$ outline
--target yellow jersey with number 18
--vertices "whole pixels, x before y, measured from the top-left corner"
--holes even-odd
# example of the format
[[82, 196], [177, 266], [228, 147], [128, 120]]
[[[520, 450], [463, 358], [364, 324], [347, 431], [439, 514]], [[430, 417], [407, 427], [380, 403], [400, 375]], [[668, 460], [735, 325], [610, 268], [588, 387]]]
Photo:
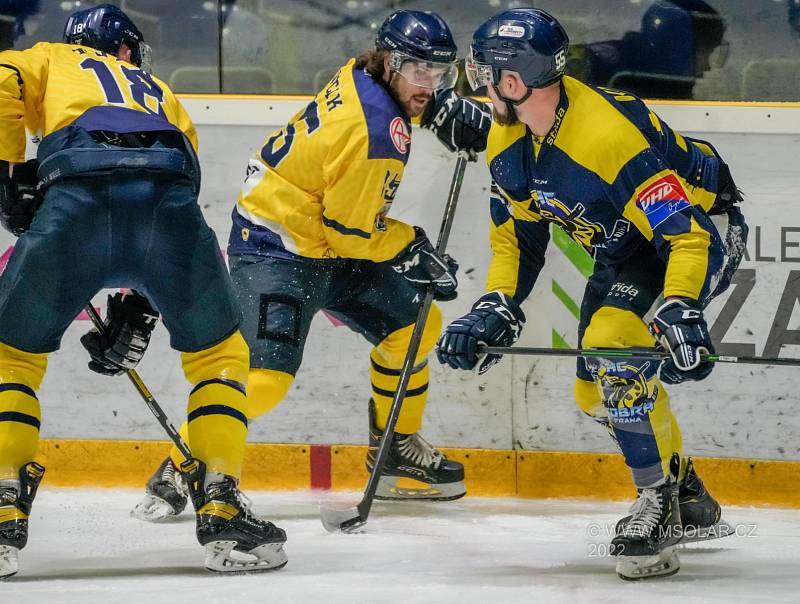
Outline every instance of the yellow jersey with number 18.
[[272, 133], [258, 153], [249, 161], [245, 183], [237, 200], [228, 250], [230, 255], [255, 254], [320, 258], [356, 258], [381, 262], [394, 257], [414, 239], [413, 226], [386, 217], [401, 180], [410, 149], [410, 122], [383, 85], [351, 61], [339, 70], [323, 90], [284, 127]]
[[71, 124], [77, 124], [89, 131], [100, 130], [123, 133], [178, 130], [184, 133], [196, 150], [197, 138], [194, 127], [184, 108], [162, 81], [132, 65], [106, 53], [84, 46], [44, 42], [22, 51], [5, 51], [0, 53], [0, 160], [18, 163], [25, 161], [26, 130], [43, 138]]

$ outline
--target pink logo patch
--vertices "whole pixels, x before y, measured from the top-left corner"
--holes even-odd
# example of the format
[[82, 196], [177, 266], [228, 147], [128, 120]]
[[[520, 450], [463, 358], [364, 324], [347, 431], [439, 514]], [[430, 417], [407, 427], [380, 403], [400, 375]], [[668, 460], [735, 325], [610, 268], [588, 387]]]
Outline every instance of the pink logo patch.
[[410, 134], [404, 120], [400, 117], [395, 117], [390, 124], [389, 129], [391, 139], [395, 147], [399, 153], [403, 154], [407, 153], [408, 147], [411, 140]]

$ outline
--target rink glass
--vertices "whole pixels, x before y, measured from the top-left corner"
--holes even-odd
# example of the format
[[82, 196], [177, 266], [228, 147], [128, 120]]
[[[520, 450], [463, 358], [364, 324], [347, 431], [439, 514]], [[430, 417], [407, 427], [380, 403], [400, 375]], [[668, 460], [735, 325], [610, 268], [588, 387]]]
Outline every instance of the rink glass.
[[[591, 83], [623, 88], [633, 80], [660, 82], [645, 98], [688, 98], [698, 100], [761, 101], [800, 101], [800, 7], [795, 0], [706, 0], [720, 15], [696, 19], [697, 25], [687, 29], [688, 16], [677, 9], [667, 29], [660, 14], [657, 25], [645, 23], [656, 0], [542, 0], [535, 5], [552, 13], [564, 26], [570, 38], [567, 72]], [[157, 54], [153, 71], [177, 92], [214, 93], [315, 94], [347, 59], [373, 47], [376, 28], [397, 5], [389, 0], [366, 2], [345, 0], [184, 0], [175, 3], [160, 0], [113, 0], [127, 10]], [[474, 29], [493, 14], [519, 4], [502, 0], [431, 0], [403, 2], [403, 8], [436, 11], [446, 20], [454, 34], [462, 58], [466, 56]], [[41, 2], [39, 12], [22, 20], [16, 40], [0, 39], [0, 47], [26, 48], [41, 40], [59, 40], [67, 16], [79, 7], [77, 1]], [[724, 36], [718, 40], [715, 27], [724, 23]], [[462, 76], [459, 91], [472, 93]]]

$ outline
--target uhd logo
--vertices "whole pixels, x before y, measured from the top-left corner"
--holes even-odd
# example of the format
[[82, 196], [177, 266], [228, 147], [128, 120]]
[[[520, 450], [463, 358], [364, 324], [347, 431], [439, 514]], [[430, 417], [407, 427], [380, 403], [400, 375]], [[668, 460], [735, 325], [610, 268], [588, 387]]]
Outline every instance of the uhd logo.
[[675, 174], [668, 173], [655, 181], [648, 186], [638, 195], [636, 203], [646, 216], [652, 228], [655, 228], [671, 216], [690, 206], [689, 197]]

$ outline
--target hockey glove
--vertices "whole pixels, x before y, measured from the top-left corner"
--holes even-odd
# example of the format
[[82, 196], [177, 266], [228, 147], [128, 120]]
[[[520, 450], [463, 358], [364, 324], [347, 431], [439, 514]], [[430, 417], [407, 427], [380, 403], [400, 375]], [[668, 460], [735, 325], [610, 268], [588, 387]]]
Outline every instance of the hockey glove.
[[[436, 354], [440, 363], [445, 363], [456, 369], [473, 369], [480, 359], [477, 350], [479, 342], [491, 346], [509, 346], [516, 342], [525, 323], [525, 315], [514, 300], [502, 293], [495, 291], [486, 294], [477, 301], [468, 314], [452, 322], [438, 340]], [[483, 360], [479, 368], [479, 374], [483, 374], [501, 359], [503, 355], [489, 354]]]
[[0, 161], [0, 222], [4, 228], [16, 236], [20, 235], [28, 229], [41, 202], [41, 199], [37, 192], [37, 178], [38, 162], [31, 160], [23, 164], [14, 165], [13, 176], [9, 177], [7, 162]]
[[419, 227], [415, 227], [416, 238], [390, 262], [394, 270], [416, 286], [423, 287], [432, 285], [434, 289], [434, 300], [449, 301], [457, 297], [457, 284], [456, 273], [458, 269], [458, 263], [447, 254], [439, 256], [434, 249], [423, 230]]
[[478, 153], [486, 149], [488, 133], [491, 125], [491, 113], [486, 104], [460, 95], [450, 89], [437, 92], [434, 98], [428, 105], [421, 120], [421, 126], [432, 131], [447, 149], [454, 152], [464, 149], [468, 154], [470, 160], [475, 161]]
[[700, 303], [689, 299], [669, 300], [657, 310], [650, 326], [650, 331], [662, 347], [670, 353], [671, 358], [663, 362], [660, 371], [660, 377], [666, 384], [676, 384], [689, 380], [699, 381], [705, 379], [712, 371], [714, 363], [701, 360], [701, 354], [715, 353]]
[[127, 294], [117, 293], [113, 296], [108, 295], [107, 316], [104, 322], [106, 331], [101, 335], [96, 329], [81, 336], [81, 342], [91, 356], [88, 366], [91, 370], [104, 375], [114, 376], [136, 367], [146, 351], [153, 330], [159, 318], [159, 313], [151, 307], [147, 299], [132, 290]]
[[724, 161], [720, 160], [718, 168], [718, 176], [717, 193], [715, 201], [708, 213], [709, 215], [722, 214], [726, 212], [734, 205], [743, 201], [743, 192], [738, 188], [733, 180], [729, 167]]

